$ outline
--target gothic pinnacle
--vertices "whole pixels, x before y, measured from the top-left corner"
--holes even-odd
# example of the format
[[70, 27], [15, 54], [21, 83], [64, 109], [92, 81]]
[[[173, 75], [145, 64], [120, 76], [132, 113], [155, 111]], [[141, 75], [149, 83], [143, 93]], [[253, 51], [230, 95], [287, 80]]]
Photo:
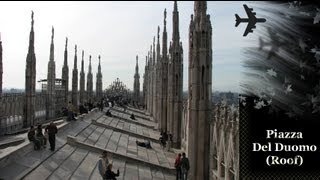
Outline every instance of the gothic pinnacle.
[[167, 13], [165, 8], [164, 13], [164, 26], [166, 26], [166, 15]]
[[51, 39], [53, 43], [54, 35], [54, 27], [52, 25], [52, 34]]
[[82, 58], [81, 67], [81, 71], [84, 72], [84, 50], [82, 50]]
[[178, 11], [177, 10], [177, 1], [174, 1], [174, 12]]
[[67, 49], [68, 39], [68, 37], [66, 37], [65, 48], [66, 49]]
[[77, 69], [77, 45], [75, 45], [75, 50], [74, 63], [74, 69]]
[[84, 58], [84, 50], [82, 50], [82, 62]]
[[34, 14], [33, 10], [32, 9], [31, 20], [32, 18], [31, 25], [33, 30], [34, 22], [34, 18], [33, 20]]

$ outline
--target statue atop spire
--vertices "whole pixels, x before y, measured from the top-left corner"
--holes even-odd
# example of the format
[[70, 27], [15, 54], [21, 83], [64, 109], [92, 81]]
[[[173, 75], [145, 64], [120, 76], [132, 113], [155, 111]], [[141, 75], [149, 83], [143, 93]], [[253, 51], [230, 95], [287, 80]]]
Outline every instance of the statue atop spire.
[[164, 27], [166, 27], [166, 15], [167, 13], [165, 8], [164, 13]]
[[179, 45], [180, 38], [179, 31], [179, 15], [177, 7], [177, 3], [178, 2], [174, 1], [174, 9], [172, 18], [173, 22], [172, 27], [173, 25], [172, 39], [174, 47], [176, 44]]
[[84, 50], [82, 50], [82, 61], [84, 58]]
[[207, 3], [206, 1], [195, 1], [194, 4], [194, 12], [195, 16], [200, 18], [201, 17], [205, 18], [206, 17]]
[[54, 27], [52, 25], [52, 34], [51, 39], [53, 42], [54, 36]]
[[136, 55], [136, 65], [138, 65], [138, 55]]
[[33, 30], [34, 22], [34, 18], [33, 20], [34, 16], [34, 13], [32, 9], [31, 20], [32, 18], [31, 25]]
[[65, 48], [66, 49], [67, 49], [68, 41], [68, 37], [66, 37]]
[[174, 12], [178, 11], [177, 8], [177, 1], [174, 1]]

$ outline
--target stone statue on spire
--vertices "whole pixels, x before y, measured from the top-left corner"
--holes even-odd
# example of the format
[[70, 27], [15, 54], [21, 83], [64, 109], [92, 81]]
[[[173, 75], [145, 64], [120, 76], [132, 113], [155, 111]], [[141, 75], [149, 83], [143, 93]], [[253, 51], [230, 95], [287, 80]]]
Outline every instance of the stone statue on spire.
[[31, 20], [32, 18], [31, 24], [33, 28], [34, 22], [34, 18], [33, 20], [34, 14], [33, 10], [32, 9]]
[[51, 38], [53, 41], [54, 37], [54, 27], [52, 25], [52, 34]]

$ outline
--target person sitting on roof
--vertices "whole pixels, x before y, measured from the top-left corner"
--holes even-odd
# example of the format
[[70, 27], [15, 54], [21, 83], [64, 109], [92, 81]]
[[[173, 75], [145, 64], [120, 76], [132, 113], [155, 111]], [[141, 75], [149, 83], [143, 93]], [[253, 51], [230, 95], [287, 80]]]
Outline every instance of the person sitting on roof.
[[152, 148], [149, 140], [147, 140], [144, 142], [139, 142], [137, 139], [136, 143], [138, 146], [145, 147], [148, 149], [151, 149]]

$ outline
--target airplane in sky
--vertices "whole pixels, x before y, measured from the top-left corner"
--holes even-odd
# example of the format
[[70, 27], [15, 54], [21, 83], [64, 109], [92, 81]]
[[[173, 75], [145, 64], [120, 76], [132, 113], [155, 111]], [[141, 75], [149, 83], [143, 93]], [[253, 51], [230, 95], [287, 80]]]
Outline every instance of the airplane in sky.
[[280, 47], [286, 44], [285, 43], [284, 41], [281, 41], [281, 39], [277, 34], [276, 32], [272, 31], [270, 27], [269, 26], [268, 31], [270, 39], [270, 42], [264, 42], [260, 37], [259, 40], [259, 48], [261, 51], [263, 47], [266, 46], [271, 46], [270, 52], [269, 53], [267, 59], [269, 59], [277, 53], [275, 52], [278, 52]]
[[253, 12], [253, 8], [247, 8], [249, 7], [245, 4], [243, 5], [248, 17], [249, 18], [240, 18], [237, 13], [236, 15], [235, 13], [236, 21], [235, 27], [236, 27], [242, 22], [248, 22], [248, 24], [243, 35], [243, 36], [247, 36], [247, 34], [251, 32], [252, 34], [253, 30], [252, 29], [256, 28], [255, 24], [258, 22], [266, 22], [266, 19], [262, 18], [256, 18], [255, 14], [257, 13]]

